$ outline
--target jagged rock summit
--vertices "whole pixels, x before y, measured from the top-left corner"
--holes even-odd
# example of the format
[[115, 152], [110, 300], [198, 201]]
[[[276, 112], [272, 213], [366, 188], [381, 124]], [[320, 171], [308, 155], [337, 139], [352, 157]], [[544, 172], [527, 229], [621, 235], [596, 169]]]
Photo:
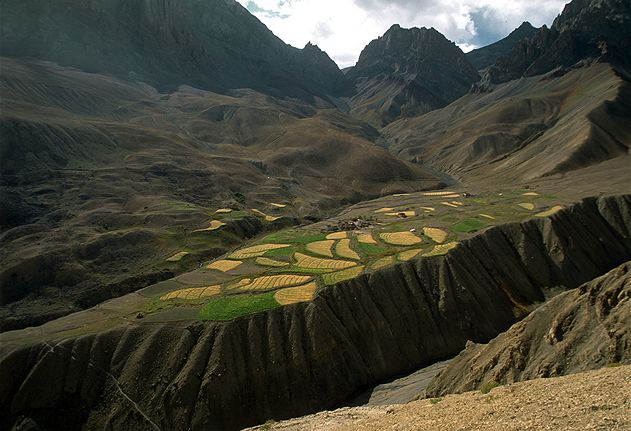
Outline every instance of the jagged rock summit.
[[394, 24], [383, 36], [371, 42], [362, 52], [356, 65], [345, 75], [355, 83], [357, 93], [352, 100], [352, 113], [377, 125], [384, 125], [400, 117], [418, 115], [444, 106], [466, 93], [472, 85], [479, 77], [474, 67], [467, 61], [463, 52], [434, 28], [416, 28], [406, 29]]
[[628, 66], [631, 59], [631, 3], [627, 0], [572, 0], [555, 20], [550, 28], [542, 27], [531, 38], [523, 39], [513, 47], [510, 53], [499, 58], [489, 69], [482, 80], [486, 84], [500, 83], [526, 76], [540, 75], [559, 67], [569, 67], [584, 59], [593, 58]]

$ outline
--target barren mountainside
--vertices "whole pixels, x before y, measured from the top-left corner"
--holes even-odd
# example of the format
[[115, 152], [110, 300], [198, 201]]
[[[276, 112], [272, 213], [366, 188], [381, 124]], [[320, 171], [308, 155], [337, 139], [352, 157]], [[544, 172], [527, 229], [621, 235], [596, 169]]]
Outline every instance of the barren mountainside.
[[503, 384], [519, 381], [570, 374], [598, 368], [611, 364], [629, 363], [629, 347], [631, 336], [631, 311], [631, 263], [627, 262], [606, 274], [575, 289], [558, 295], [540, 307], [523, 320], [485, 345], [470, 343], [427, 388], [427, 396], [435, 397], [447, 394], [477, 389], [486, 382], [494, 381]]
[[138, 1], [122, 0], [88, 1], [66, 0], [59, 1], [39, 0], [26, 2], [7, 0], [2, 5], [0, 55], [14, 57], [31, 57], [55, 62], [63, 66], [76, 67], [88, 72], [108, 73], [133, 80], [139, 80], [160, 88], [174, 89], [183, 84], [211, 90], [223, 90], [233, 88], [251, 88], [264, 91], [306, 97], [311, 94], [324, 94], [339, 91], [344, 85], [344, 77], [333, 61], [324, 53], [309, 48], [300, 50], [285, 44], [234, 0], [172, 0]]
[[[234, 430], [359, 403], [381, 390], [382, 398], [409, 400], [426, 389], [437, 398], [398, 408], [360, 410], [377, 422], [360, 421], [361, 428], [419, 426], [435, 416], [420, 416], [409, 409], [435, 409], [436, 423], [462, 430], [465, 414], [453, 416], [457, 398], [440, 396], [479, 388], [487, 382], [503, 384], [631, 363], [631, 6], [628, 0], [572, 0], [551, 25], [536, 29], [526, 21], [502, 40], [467, 54], [435, 29], [393, 26], [361, 51], [357, 64], [342, 72], [326, 52], [310, 42], [300, 50], [283, 42], [236, 0], [2, 0], [0, 5], [0, 430]], [[554, 382], [511, 386], [490, 394], [462, 394], [474, 429], [506, 426], [492, 419], [512, 414], [514, 429], [537, 427], [558, 411], [552, 394], [543, 392]], [[623, 390], [590, 392], [581, 407], [567, 406], [548, 426], [625, 428], [619, 415]], [[613, 377], [604, 371], [558, 382], [590, 390]], [[356, 426], [358, 418], [333, 415], [325, 426]], [[509, 413], [508, 400], [520, 396], [531, 404]], [[602, 401], [615, 393], [615, 406]]]
[[542, 27], [530, 39], [524, 39], [515, 45], [510, 53], [499, 58], [487, 71], [483, 80], [485, 84], [503, 82], [523, 76], [534, 76], [548, 72], [558, 67], [568, 67], [585, 58], [603, 58], [618, 64], [629, 65], [631, 48], [631, 4], [626, 0], [574, 0], [565, 6], [564, 10], [555, 20], [550, 28]]
[[381, 37], [371, 42], [362, 52], [356, 65], [346, 73], [347, 78], [355, 83], [356, 93], [351, 100], [351, 113], [376, 125], [382, 126], [398, 118], [415, 116], [444, 106], [466, 93], [479, 76], [460, 49], [454, 43], [449, 41], [435, 29], [419, 28], [404, 29], [395, 24]]

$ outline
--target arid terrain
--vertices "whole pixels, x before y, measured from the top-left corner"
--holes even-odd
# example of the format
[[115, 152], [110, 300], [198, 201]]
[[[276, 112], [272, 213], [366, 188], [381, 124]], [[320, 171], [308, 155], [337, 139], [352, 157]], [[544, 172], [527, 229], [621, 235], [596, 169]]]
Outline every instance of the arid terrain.
[[[286, 44], [234, 0], [93, 0], [5, 0], [0, 13], [0, 410], [0, 429], [152, 429], [233, 430], [345, 407], [335, 412], [266, 425], [262, 429], [380, 429], [398, 426], [402, 429], [627, 429], [630, 393], [614, 381], [628, 381], [631, 356], [631, 57], [631, 6], [624, 0], [572, 0], [548, 28], [523, 24], [501, 40], [466, 54], [436, 29], [391, 27], [363, 49], [355, 66], [341, 70], [326, 53], [310, 43], [301, 50]], [[501, 386], [484, 395], [479, 390], [491, 381]], [[404, 406], [378, 407], [418, 399]]]
[[377, 430], [391, 429], [404, 430], [464, 430], [473, 429], [504, 430], [545, 429], [566, 430], [627, 430], [631, 425], [629, 410], [631, 399], [631, 366], [622, 366], [555, 378], [534, 380], [494, 388], [488, 394], [477, 391], [437, 398], [424, 399], [407, 404], [387, 406], [346, 408], [282, 422], [270, 422], [253, 430]]

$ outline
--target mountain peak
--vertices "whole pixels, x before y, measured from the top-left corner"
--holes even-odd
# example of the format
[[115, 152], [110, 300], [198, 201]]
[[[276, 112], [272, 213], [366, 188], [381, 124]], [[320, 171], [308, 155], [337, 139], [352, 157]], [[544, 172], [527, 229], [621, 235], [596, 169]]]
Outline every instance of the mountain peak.
[[567, 68], [585, 59], [594, 58], [614, 63], [631, 64], [631, 3], [627, 0], [574, 0], [565, 6], [562, 12], [554, 21], [550, 29], [543, 25], [530, 39], [521, 42], [505, 55], [498, 58], [483, 80], [487, 83], [498, 83], [525, 76], [532, 76], [546, 73], [558, 67]]
[[[358, 114], [378, 125], [392, 121], [401, 116], [416, 115], [445, 105], [466, 93], [470, 86], [480, 78], [472, 65], [466, 60], [462, 51], [455, 44], [433, 28], [416, 28], [404, 29], [395, 24], [383, 36], [370, 42], [361, 53], [356, 66], [347, 73], [347, 77], [355, 82], [360, 88], [360, 94], [353, 99]], [[374, 91], [382, 92], [383, 97], [382, 103], [373, 103]], [[401, 100], [407, 101], [401, 105]]]

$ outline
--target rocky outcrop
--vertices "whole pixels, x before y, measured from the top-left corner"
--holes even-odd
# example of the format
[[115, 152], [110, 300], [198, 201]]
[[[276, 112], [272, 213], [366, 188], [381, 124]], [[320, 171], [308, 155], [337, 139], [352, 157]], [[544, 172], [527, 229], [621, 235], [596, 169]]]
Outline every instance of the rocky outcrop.
[[172, 89], [184, 84], [215, 91], [236, 88], [247, 88], [298, 96], [308, 93], [323, 95], [338, 89], [344, 83], [344, 76], [324, 52], [318, 56], [329, 60], [309, 61], [311, 55], [285, 44], [244, 8], [233, 0], [157, 0], [141, 1], [119, 0], [64, 0], [60, 1], [38, 0], [26, 3], [16, 0], [3, 1], [0, 34], [3, 42], [0, 48], [0, 55], [12, 57], [32, 57], [82, 69], [86, 71], [114, 75], [132, 80], [144, 81], [160, 88]]
[[434, 397], [456, 392], [463, 392], [476, 389], [487, 382], [494, 381], [502, 384], [544, 377], [552, 377], [600, 368], [606, 365], [631, 362], [631, 262], [627, 262], [605, 275], [587, 283], [574, 290], [560, 294], [536, 310], [523, 320], [485, 345], [470, 343], [430, 385], [427, 390], [428, 396]]
[[513, 48], [518, 42], [531, 37], [537, 32], [537, 28], [533, 27], [529, 22], [524, 22], [507, 36], [500, 40], [487, 46], [473, 50], [465, 54], [466, 59], [478, 70], [483, 69], [495, 63], [500, 56], [505, 56], [510, 53]]
[[631, 4], [626, 0], [572, 0], [555, 20], [550, 28], [541, 27], [534, 36], [528, 39], [524, 39], [515, 45], [511, 52], [499, 58], [489, 69], [483, 78], [481, 86], [507, 81], [525, 76], [537, 76], [559, 67], [567, 68], [584, 59], [595, 58], [614, 63], [628, 65], [631, 60]]
[[346, 73], [346, 77], [355, 82], [356, 92], [351, 101], [351, 113], [378, 126], [382, 126], [398, 118], [417, 115], [442, 107], [465, 94], [479, 77], [475, 69], [466, 59], [462, 51], [435, 29], [419, 28], [404, 29], [394, 24], [383, 36], [371, 42], [362, 52], [356, 65]]
[[290, 306], [224, 323], [185, 322], [126, 324], [102, 332], [58, 340], [38, 340], [9, 333], [0, 336], [0, 425], [9, 426], [22, 415], [55, 430], [74, 427], [128, 429], [233, 429], [272, 418], [279, 419], [333, 407], [362, 388], [459, 352], [468, 340], [484, 343], [527, 314], [534, 305], [545, 300], [551, 289], [576, 287], [631, 258], [631, 196], [588, 199], [551, 217], [495, 227], [463, 243], [446, 255], [403, 263], [320, 291], [314, 302]]

